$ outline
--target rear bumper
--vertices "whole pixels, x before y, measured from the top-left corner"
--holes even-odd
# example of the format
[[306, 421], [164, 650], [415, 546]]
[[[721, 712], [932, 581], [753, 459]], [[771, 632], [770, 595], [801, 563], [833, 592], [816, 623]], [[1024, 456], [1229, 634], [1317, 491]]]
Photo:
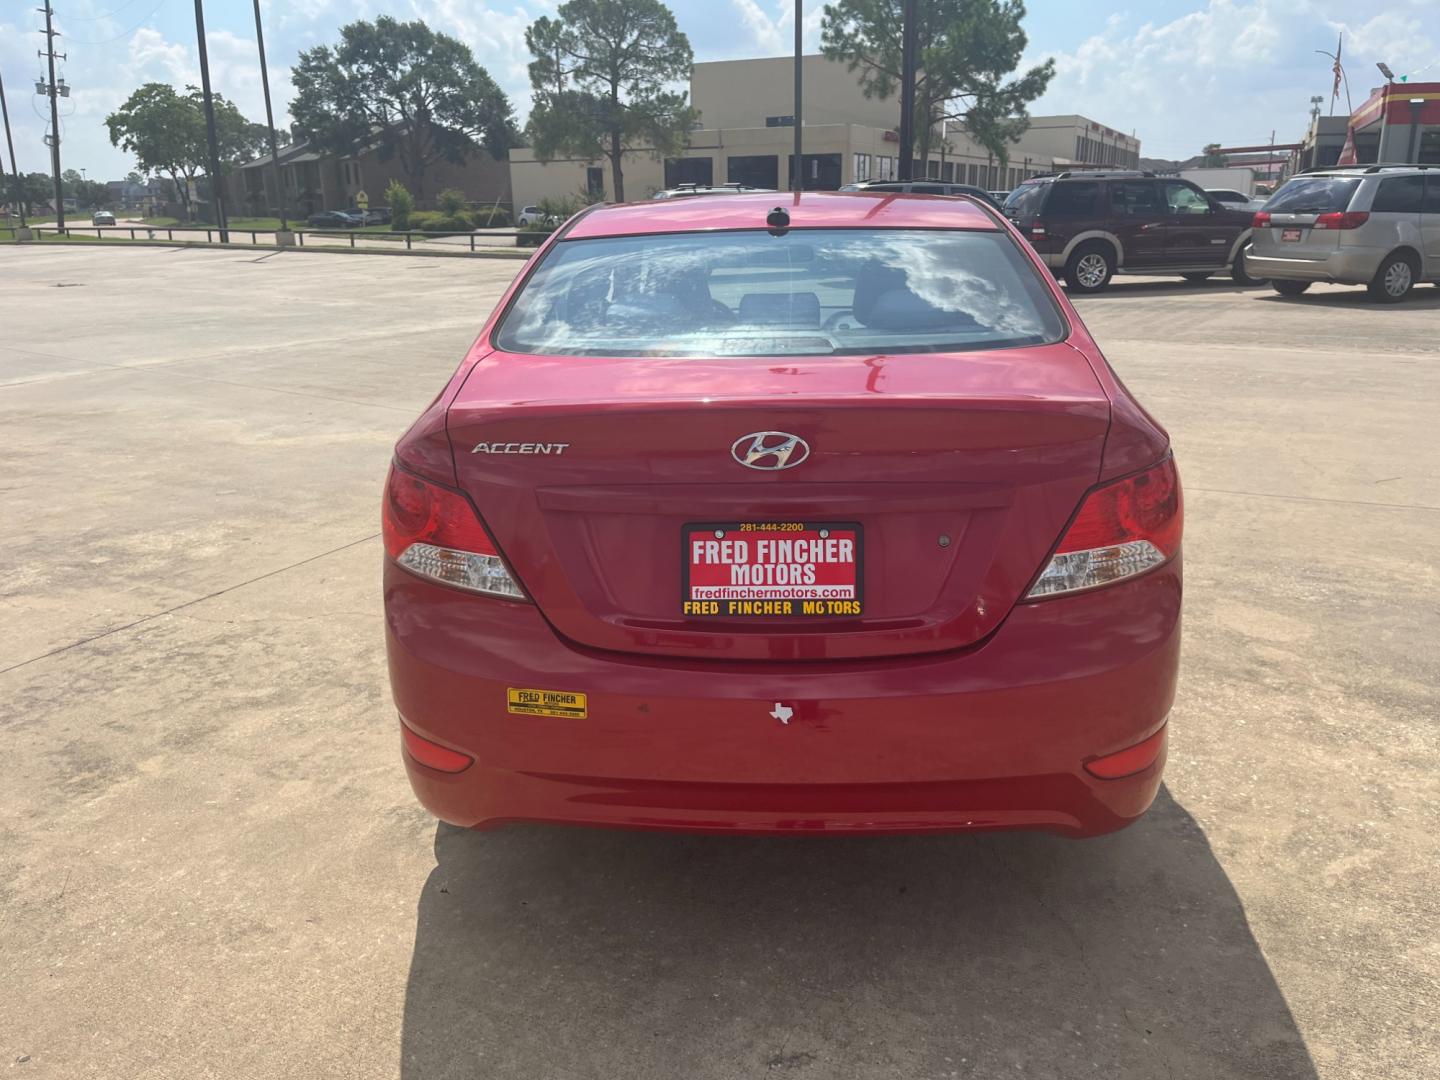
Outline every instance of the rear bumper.
[[[460, 826], [487, 826], [516, 820], [729, 833], [844, 833], [1040, 828], [1080, 837], [1120, 829], [1145, 811], [1158, 789], [1165, 751], [1145, 770], [1122, 779], [1100, 780], [1085, 771], [1085, 761], [1132, 746], [1162, 728], [1174, 696], [1180, 644], [1181, 572], [1178, 559], [1139, 579], [1095, 592], [1018, 607], [985, 643], [963, 653], [826, 663], [693, 661], [595, 653], [559, 639], [534, 607], [462, 594], [419, 580], [387, 560], [385, 574], [387, 641], [392, 688], [400, 715], [418, 734], [476, 759], [462, 773], [441, 773], [403, 755], [416, 795], [433, 814]], [[587, 717], [523, 716], [507, 712], [508, 688], [549, 689], [587, 694]], [[794, 710], [787, 724], [771, 716], [777, 701]]]
[[1258, 278], [1351, 284], [1366, 284], [1373, 278], [1384, 252], [1367, 248], [1335, 250], [1318, 259], [1287, 258], [1272, 254], [1259, 254], [1253, 245], [1246, 252], [1247, 271]]

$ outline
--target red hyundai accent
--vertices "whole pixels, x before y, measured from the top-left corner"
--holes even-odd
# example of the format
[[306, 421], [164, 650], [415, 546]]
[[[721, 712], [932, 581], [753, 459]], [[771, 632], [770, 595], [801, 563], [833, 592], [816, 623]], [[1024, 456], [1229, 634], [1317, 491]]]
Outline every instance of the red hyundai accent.
[[1159, 785], [1180, 649], [1182, 497], [1166, 434], [1127, 393], [1031, 246], [999, 215], [971, 200], [861, 193], [745, 195], [594, 208], [570, 219], [524, 267], [446, 388], [398, 443], [383, 505], [388, 663], [410, 780], [424, 806], [461, 827], [521, 820], [714, 832], [861, 833], [1030, 827], [1081, 837], [1121, 828], [1144, 813]]

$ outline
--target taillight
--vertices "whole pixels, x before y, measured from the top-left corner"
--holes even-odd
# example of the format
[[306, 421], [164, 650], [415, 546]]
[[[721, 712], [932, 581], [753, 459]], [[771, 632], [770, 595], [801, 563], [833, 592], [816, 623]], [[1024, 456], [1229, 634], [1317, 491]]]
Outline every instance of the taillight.
[[1369, 216], [1369, 212], [1331, 212], [1318, 215], [1313, 225], [1314, 229], [1346, 230], [1358, 228], [1366, 222]]
[[495, 545], [464, 495], [391, 466], [382, 509], [382, 530], [386, 551], [399, 565], [423, 577], [463, 589], [514, 600], [526, 600], [525, 594], [502, 560]]
[[1180, 547], [1183, 522], [1181, 488], [1172, 456], [1147, 469], [1090, 491], [1062, 538], [1050, 561], [1027, 595], [1027, 600], [1098, 587], [1133, 577], [1168, 561]]
[[1257, 228], [1265, 228], [1270, 226], [1271, 220], [1271, 213], [1262, 210], [1255, 213], [1252, 222], [1252, 227]]

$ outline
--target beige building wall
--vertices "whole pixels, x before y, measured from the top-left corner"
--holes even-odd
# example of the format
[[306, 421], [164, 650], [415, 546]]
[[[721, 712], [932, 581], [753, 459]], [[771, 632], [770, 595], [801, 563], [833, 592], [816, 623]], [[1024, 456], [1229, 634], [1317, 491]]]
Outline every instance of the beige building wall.
[[[792, 115], [794, 110], [794, 80], [793, 57], [782, 57], [706, 62], [692, 65], [691, 102], [701, 113], [701, 124], [708, 129], [747, 128], [764, 125], [767, 117]], [[891, 128], [899, 123], [898, 97], [885, 100], [865, 98], [858, 81], [858, 72], [850, 72], [844, 63], [831, 61], [818, 54], [802, 57], [804, 118], [806, 126], [848, 123]]]
[[[681, 169], [667, 170], [665, 161], [646, 151], [627, 152], [624, 161], [626, 199], [642, 200], [678, 181], [741, 182], [787, 190], [795, 129], [788, 122], [793, 109], [793, 60], [788, 57], [696, 63], [692, 66], [691, 101], [701, 114], [702, 127], [691, 132]], [[806, 156], [807, 188], [834, 188], [866, 179], [886, 180], [898, 177], [898, 101], [865, 98], [856, 73], [817, 54], [802, 58], [804, 81], [803, 149]], [[1105, 147], [1138, 157], [1139, 141], [1078, 115], [1033, 117], [1030, 129], [1010, 152], [1006, 169], [952, 122], [944, 139], [935, 138], [929, 161], [915, 173], [949, 182], [974, 184], [988, 190], [1009, 190], [1027, 177], [1085, 160], [1098, 164]], [[510, 183], [517, 208], [547, 199], [574, 199], [589, 191], [611, 202], [615, 200], [608, 161], [557, 160], [542, 165], [526, 147], [510, 154]], [[1076, 157], [1077, 138], [1090, 154], [1092, 158]]]
[[[1140, 145], [1139, 140], [1078, 114], [1034, 116], [1019, 145], [1036, 154], [1076, 162], [1097, 164], [1115, 161], [1121, 166], [1134, 167], [1124, 156], [1117, 158], [1112, 154], [1115, 149], [1138, 160]], [[1088, 140], [1088, 152], [1082, 152], [1083, 146], [1077, 146], [1077, 140]], [[1107, 147], [1113, 152], [1107, 156]]]
[[[748, 127], [729, 129], [700, 129], [692, 132], [689, 146], [677, 160], [709, 163], [711, 182], [718, 184], [736, 181], [755, 183], [756, 159], [769, 160], [773, 173], [762, 185], [788, 190], [793, 128]], [[826, 163], [831, 188], [867, 179], [894, 179], [898, 174], [899, 141], [892, 129], [855, 124], [805, 125], [803, 149], [812, 171], [806, 186], [816, 186], [813, 172], [820, 167], [815, 157], [838, 156], [838, 174]], [[936, 144], [926, 168], [918, 173], [953, 182], [974, 184], [988, 190], [1008, 190], [1028, 176], [1053, 170], [1057, 164], [1053, 158], [1031, 152], [1024, 141], [1012, 153], [1008, 169], [1003, 171], [987, 151], [959, 132], [951, 131], [943, 150]], [[576, 199], [587, 189], [589, 169], [598, 168], [605, 201], [614, 201], [608, 158], [592, 162], [570, 159], [539, 163], [527, 147], [510, 152], [511, 185], [517, 208], [538, 203], [543, 199]], [[645, 199], [667, 186], [665, 162], [642, 150], [624, 156], [625, 196], [630, 201]]]

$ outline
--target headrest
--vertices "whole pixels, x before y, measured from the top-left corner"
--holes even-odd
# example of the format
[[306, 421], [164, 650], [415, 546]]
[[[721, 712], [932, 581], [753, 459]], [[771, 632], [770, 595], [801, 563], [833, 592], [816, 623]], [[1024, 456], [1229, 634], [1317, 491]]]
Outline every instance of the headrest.
[[818, 296], [812, 292], [795, 293], [758, 293], [744, 294], [741, 298], [738, 310], [738, 320], [741, 324], [814, 328], [820, 325], [821, 310]]

